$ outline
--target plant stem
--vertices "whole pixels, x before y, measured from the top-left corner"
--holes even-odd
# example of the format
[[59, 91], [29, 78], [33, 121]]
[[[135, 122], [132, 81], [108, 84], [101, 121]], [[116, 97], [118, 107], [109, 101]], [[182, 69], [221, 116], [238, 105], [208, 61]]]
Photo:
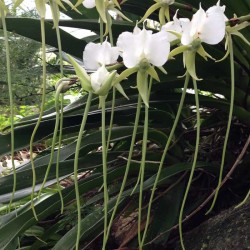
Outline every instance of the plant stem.
[[10, 213], [12, 203], [15, 195], [16, 187], [16, 172], [14, 158], [14, 111], [14, 107], [12, 89], [11, 75], [10, 58], [10, 52], [8, 38], [6, 23], [4, 10], [2, 8], [0, 9], [1, 13], [2, 24], [4, 35], [4, 40], [6, 52], [6, 58], [7, 76], [8, 88], [9, 98], [10, 108], [10, 112], [11, 140], [11, 146], [10, 144], [11, 152], [11, 161], [13, 172], [13, 188], [12, 193], [9, 204], [9, 208], [8, 209]]
[[229, 19], [226, 23], [226, 25], [230, 25], [231, 27], [244, 22], [250, 22], [250, 13], [249, 15], [241, 16], [242, 17], [233, 18]]
[[106, 114], [105, 107], [105, 101], [106, 97], [102, 96], [100, 96], [100, 101], [102, 112], [102, 153], [103, 173], [103, 182], [104, 202], [104, 226], [103, 241], [103, 245], [102, 249], [104, 250], [105, 248], [106, 243], [107, 239], [106, 240], [107, 235], [108, 219], [108, 203], [109, 199], [108, 194], [107, 175], [107, 154], [106, 143], [105, 118], [105, 112]]
[[[134, 195], [133, 194], [136, 190], [139, 184], [141, 179], [141, 174], [142, 170], [140, 167], [139, 171], [137, 181], [130, 195]], [[150, 77], [150, 82], [147, 92], [149, 93], [151, 92], [152, 82], [152, 77]], [[144, 82], [145, 80], [145, 85], [147, 84], [147, 80], [146, 80], [148, 76], [145, 76]], [[149, 94], [148, 96], [148, 101], [149, 99]]]
[[[111, 138], [113, 124], [114, 116], [115, 101], [116, 95], [116, 90], [115, 86], [113, 86], [112, 99], [112, 105], [111, 110], [110, 123], [108, 136], [107, 143], [107, 153], [108, 151], [109, 146], [110, 142], [110, 138]], [[111, 46], [113, 46], [113, 42], [112, 25], [112, 20], [108, 12], [109, 11], [106, 11], [108, 30], [109, 28], [109, 37]]]
[[56, 111], [60, 116], [60, 126], [59, 131], [58, 148], [57, 152], [56, 167], [56, 176], [57, 186], [61, 202], [61, 214], [63, 213], [64, 207], [64, 203], [62, 194], [61, 189], [61, 187], [59, 181], [59, 171], [60, 153], [62, 143], [62, 139], [63, 123], [63, 104], [64, 94], [62, 93], [61, 95], [62, 97], [60, 111], [56, 102]]
[[41, 30], [42, 50], [42, 67], [43, 71], [42, 76], [42, 99], [41, 103], [39, 116], [36, 124], [32, 133], [30, 140], [30, 158], [32, 170], [32, 176], [33, 174], [32, 183], [31, 203], [31, 207], [33, 212], [34, 217], [38, 220], [35, 210], [34, 205], [34, 196], [36, 181], [36, 176], [34, 160], [33, 155], [33, 144], [35, 137], [37, 131], [41, 122], [44, 110], [46, 94], [46, 54], [45, 35], [45, 19], [41, 18], [40, 22], [41, 26]]
[[56, 31], [58, 42], [59, 55], [60, 69], [60, 76], [62, 79], [63, 75], [63, 64], [62, 53], [62, 49], [61, 40], [60, 31], [58, 26], [56, 26]]
[[[55, 102], [56, 110], [57, 114], [59, 115], [61, 114], [60, 119], [60, 123], [58, 145], [57, 155], [56, 164], [56, 176], [57, 186], [61, 202], [61, 214], [63, 213], [64, 207], [64, 203], [63, 199], [60, 185], [59, 180], [59, 168], [60, 156], [60, 152], [62, 140], [63, 120], [63, 103], [64, 95], [62, 92], [62, 98], [60, 111], [59, 109], [58, 103], [59, 99], [55, 99], [56, 103]], [[51, 11], [54, 12], [54, 18], [55, 16], [54, 24], [56, 31], [57, 41], [59, 53], [60, 73], [60, 78], [63, 78], [63, 66], [62, 49], [62, 45], [61, 40], [60, 31], [57, 19], [58, 12], [57, 14], [58, 4], [54, 1], [50, 1], [50, 3], [52, 6]]]
[[210, 213], [212, 210], [214, 206], [217, 199], [221, 184], [222, 180], [224, 167], [226, 151], [229, 137], [232, 119], [233, 114], [234, 102], [235, 84], [234, 65], [234, 60], [233, 45], [231, 35], [229, 34], [228, 40], [229, 44], [230, 58], [231, 81], [231, 93], [230, 106], [228, 120], [227, 128], [226, 132], [225, 137], [222, 154], [222, 158], [220, 168], [218, 184], [217, 185], [215, 194], [211, 206], [207, 212], [206, 214]]
[[[58, 103], [62, 88], [63, 88], [63, 83], [62, 81], [58, 88], [56, 92], [55, 98], [56, 114], [56, 119], [55, 124], [52, 141], [51, 146], [51, 151], [50, 158], [46, 171], [43, 181], [43, 182], [40, 189], [38, 193], [38, 197], [40, 198], [41, 193], [45, 185], [48, 178], [49, 173], [51, 168], [51, 166], [54, 160], [54, 152], [56, 141], [58, 131], [60, 120], [60, 112], [58, 107], [59, 103]], [[57, 166], [58, 168], [58, 163]], [[56, 172], [58, 171], [57, 169]]]
[[250, 196], [250, 188], [249, 190], [243, 201], [241, 202], [236, 206], [234, 207], [237, 208], [238, 208], [244, 205], [249, 198]]
[[196, 142], [194, 156], [193, 163], [191, 169], [189, 178], [185, 192], [180, 210], [179, 221], [179, 229], [180, 241], [182, 249], [185, 250], [184, 241], [183, 243], [182, 226], [182, 222], [184, 209], [186, 201], [188, 194], [192, 181], [196, 165], [199, 150], [200, 134], [200, 120], [199, 101], [199, 97], [196, 80], [193, 77], [193, 83], [195, 95], [195, 100], [196, 110], [197, 120], [196, 124], [197, 128], [196, 131]]
[[[149, 109], [147, 105], [145, 105], [145, 109], [144, 126], [143, 134], [142, 151], [142, 155], [140, 169], [140, 184], [139, 199], [138, 218], [138, 236], [139, 250], [142, 250], [143, 244], [142, 246], [141, 232], [142, 212], [142, 208], [143, 192], [143, 188], [145, 169], [145, 164], [147, 149], [148, 129]], [[144, 84], [148, 87], [148, 82], [147, 78], [148, 78], [146, 75]], [[149, 90], [148, 92], [148, 100], [149, 98]], [[151, 82], [152, 84], [152, 79]]]
[[78, 181], [78, 164], [79, 154], [82, 138], [84, 131], [87, 119], [90, 106], [92, 98], [92, 92], [89, 92], [85, 108], [82, 121], [79, 132], [77, 140], [75, 153], [74, 164], [74, 179], [75, 191], [77, 207], [77, 229], [76, 246], [76, 250], [80, 249], [79, 248], [79, 245], [81, 233], [81, 207], [79, 190]]
[[168, 151], [170, 144], [174, 135], [175, 130], [179, 121], [185, 98], [186, 92], [188, 85], [190, 77], [189, 73], [187, 72], [186, 71], [186, 75], [183, 89], [182, 94], [177, 112], [174, 122], [172, 127], [166, 144], [163, 152], [158, 170], [155, 180], [152, 190], [149, 202], [148, 207], [146, 222], [143, 236], [142, 241], [142, 246], [144, 242], [145, 241], [146, 235], [150, 220], [151, 207], [152, 205], [154, 196], [159, 179], [166, 155]]
[[112, 91], [112, 102], [111, 111], [110, 122], [108, 135], [107, 144], [107, 153], [108, 151], [108, 150], [110, 142], [112, 131], [114, 116], [115, 102], [116, 94], [116, 90], [114, 86], [112, 89], [113, 93]]
[[[137, 132], [140, 115], [141, 106], [142, 100], [140, 95], [138, 95], [138, 99], [137, 106], [136, 114], [133, 131], [131, 141], [128, 158], [127, 161], [126, 167], [123, 179], [119, 193], [117, 197], [115, 206], [114, 207], [108, 227], [107, 232], [106, 239], [108, 239], [108, 238], [112, 224], [113, 221], [120, 201], [125, 187], [129, 171], [132, 157], [133, 153], [134, 146]], [[106, 242], [105, 243], [106, 245]]]

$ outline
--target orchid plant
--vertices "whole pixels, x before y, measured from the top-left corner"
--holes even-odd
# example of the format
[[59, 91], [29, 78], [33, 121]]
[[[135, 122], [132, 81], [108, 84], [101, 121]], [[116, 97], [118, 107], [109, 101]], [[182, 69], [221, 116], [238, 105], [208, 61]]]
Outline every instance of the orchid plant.
[[[56, 117], [49, 160], [41, 188], [36, 198], [36, 187], [37, 179], [34, 159], [31, 155], [31, 166], [33, 176], [31, 198], [31, 206], [34, 218], [39, 221], [39, 214], [36, 210], [36, 204], [42, 203], [42, 193], [45, 186], [55, 158], [54, 152], [59, 130], [58, 148], [56, 160], [56, 186], [61, 202], [61, 214], [63, 214], [66, 200], [60, 185], [60, 150], [62, 146], [64, 113], [63, 100], [63, 94], [68, 91], [73, 84], [80, 83], [82, 91], [87, 97], [79, 131], [76, 139], [73, 166], [74, 178], [74, 187], [77, 210], [77, 223], [73, 247], [81, 250], [81, 239], [83, 235], [81, 194], [78, 181], [80, 153], [85, 130], [93, 98], [98, 97], [101, 111], [101, 129], [102, 181], [103, 197], [103, 235], [102, 250], [107, 249], [108, 240], [119, 206], [122, 201], [131, 166], [134, 162], [133, 157], [143, 107], [144, 118], [142, 124], [142, 145], [139, 163], [139, 169], [136, 182], [130, 191], [131, 195], [138, 193], [137, 225], [138, 245], [140, 250], [144, 248], [150, 223], [152, 206], [157, 188], [159, 184], [166, 157], [173, 143], [175, 132], [181, 116], [190, 79], [192, 80], [195, 100], [196, 120], [195, 124], [196, 138], [190, 173], [179, 211], [179, 232], [182, 249], [185, 249], [182, 233], [182, 226], [184, 210], [196, 168], [199, 153], [201, 126], [199, 94], [197, 82], [203, 80], [196, 75], [196, 57], [200, 56], [206, 60], [210, 59], [218, 63], [230, 55], [231, 85], [230, 104], [227, 128], [224, 142], [218, 183], [213, 202], [208, 212], [212, 210], [218, 195], [222, 180], [225, 157], [233, 114], [235, 85], [235, 76], [233, 44], [232, 35], [237, 36], [248, 45], [250, 44], [240, 31], [249, 25], [250, 16], [238, 18], [238, 24], [230, 26], [230, 21], [225, 15], [226, 6], [221, 6], [219, 2], [205, 11], [200, 4], [199, 9], [191, 9], [194, 13], [191, 18], [178, 18], [178, 9], [188, 7], [173, 0], [155, 0], [156, 3], [149, 7], [139, 22], [135, 24], [132, 31], [125, 31], [119, 34], [114, 45], [111, 11], [115, 12], [118, 17], [131, 22], [122, 12], [122, 4], [127, 1], [107, 0], [79, 0], [73, 3], [67, 0], [35, 0], [36, 7], [40, 16], [41, 26], [43, 70], [42, 84], [43, 88], [42, 102], [39, 116], [30, 139], [30, 147], [31, 153], [36, 134], [44, 116], [44, 111], [46, 83], [46, 69], [45, 24], [46, 4], [50, 4], [53, 17], [53, 22], [58, 41], [60, 68], [60, 80], [56, 83], [55, 113]], [[161, 75], [166, 75], [169, 61], [174, 61], [180, 53], [183, 57], [183, 69], [185, 78], [178, 108], [159, 161], [153, 163], [157, 170], [151, 186], [150, 195], [147, 204], [147, 212], [143, 214], [144, 206], [145, 174], [147, 162], [150, 122], [150, 110], [151, 106], [150, 97], [151, 92], [161, 80]], [[109, 149], [115, 114], [116, 89], [124, 97], [129, 99], [123, 88], [125, 81], [136, 73], [136, 87], [130, 87], [137, 90], [137, 102], [130, 144], [122, 181], [116, 199], [110, 199], [108, 173]], [[91, 9], [96, 8], [99, 18], [99, 42], [93, 40], [86, 45], [82, 53], [82, 65], [72, 55], [67, 54], [67, 59], [74, 69], [74, 76], [64, 77], [61, 37], [59, 28], [60, 10], [67, 11], [69, 7], [81, 15], [81, 8]], [[5, 18], [8, 9], [3, 0], [0, 0], [0, 13], [5, 34], [5, 41], [8, 75], [8, 86], [10, 94], [10, 103], [12, 103], [10, 68]], [[204, 43], [210, 46], [225, 44], [225, 56], [220, 60], [216, 61], [205, 49]], [[111, 89], [113, 89], [111, 118], [107, 137], [106, 122], [107, 118], [106, 103], [110, 95]], [[156, 29], [152, 31], [146, 22], [159, 9]], [[12, 118], [11, 127], [11, 152], [14, 166], [14, 121]], [[10, 200], [10, 208], [15, 196], [15, 167], [13, 167], [14, 175], [12, 198]], [[174, 8], [176, 12], [171, 21], [170, 8]], [[14, 7], [18, 7], [23, 1], [17, 0]], [[103, 24], [107, 25], [104, 33]], [[109, 211], [110, 204], [114, 207]], [[11, 117], [14, 115], [12, 110]], [[62, 99], [60, 104], [60, 95]]]

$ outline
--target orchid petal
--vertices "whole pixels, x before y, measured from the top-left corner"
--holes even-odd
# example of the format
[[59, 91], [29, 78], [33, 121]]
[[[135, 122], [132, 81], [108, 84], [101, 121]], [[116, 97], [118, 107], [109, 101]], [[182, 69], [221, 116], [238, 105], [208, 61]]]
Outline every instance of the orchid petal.
[[91, 42], [87, 44], [83, 53], [83, 62], [86, 68], [90, 70], [95, 70], [99, 68], [101, 66], [96, 58], [100, 52], [101, 50], [100, 46], [97, 44]]
[[167, 60], [170, 49], [170, 45], [168, 41], [168, 34], [164, 31], [159, 32], [155, 34], [152, 34], [152, 31], [146, 30], [144, 27], [142, 31], [138, 28], [136, 28], [133, 33], [128, 32], [124, 32], [118, 37], [117, 44], [122, 53], [124, 64], [127, 68], [131, 68], [135, 67], [142, 62], [146, 62], [142, 64], [145, 66], [145, 63], [150, 63], [156, 66], [162, 66]]
[[110, 43], [106, 41], [105, 41], [101, 44], [97, 44], [90, 42], [92, 43], [87, 44], [83, 53], [83, 61], [86, 68], [90, 70], [96, 70], [102, 65], [107, 65], [111, 64], [116, 63], [117, 59], [119, 55], [119, 52], [117, 47], [111, 47]]
[[152, 35], [148, 41], [148, 43], [144, 50], [144, 52], [147, 56], [148, 61], [154, 65], [159, 67], [160, 66], [164, 65], [166, 62], [167, 61], [170, 50], [170, 44], [168, 40], [168, 34], [165, 32], [159, 32], [157, 33]]
[[191, 23], [192, 22], [186, 22], [184, 26], [183, 27], [183, 33], [181, 39], [181, 43], [184, 45], [188, 45], [193, 41], [193, 37], [190, 35]]
[[194, 14], [192, 18], [191, 23], [192, 24], [190, 28], [190, 36], [195, 38], [198, 38], [193, 36], [197, 35], [198, 37], [198, 33], [200, 33], [204, 22], [206, 18], [206, 13], [202, 8], [200, 4], [200, 7], [198, 11]]
[[124, 32], [118, 37], [117, 42], [117, 46], [121, 49], [124, 62], [124, 65], [128, 68], [132, 68], [136, 66], [140, 61], [140, 55], [142, 51], [142, 45], [140, 45], [140, 42], [138, 38], [138, 35], [134, 35], [133, 33], [128, 32]]
[[224, 14], [220, 6], [212, 6], [206, 13], [206, 18], [203, 25], [200, 35], [200, 39], [204, 42], [211, 45], [217, 44], [224, 38], [226, 26], [225, 25]]
[[[84, 0], [83, 2], [83, 6], [86, 8], [91, 9], [89, 8], [93, 8], [97, 5], [95, 5], [95, 0]], [[76, 6], [78, 5], [80, 4], [76, 4]]]

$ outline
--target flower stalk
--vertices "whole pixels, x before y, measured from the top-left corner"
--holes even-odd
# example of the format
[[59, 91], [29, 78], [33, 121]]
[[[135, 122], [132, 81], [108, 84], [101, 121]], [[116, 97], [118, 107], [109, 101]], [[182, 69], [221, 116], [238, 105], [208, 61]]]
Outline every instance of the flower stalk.
[[157, 185], [158, 184], [162, 168], [163, 167], [165, 158], [172, 140], [174, 136], [175, 130], [179, 121], [179, 120], [184, 103], [187, 89], [190, 77], [189, 73], [187, 71], [186, 73], [185, 80], [179, 105], [174, 122], [172, 127], [167, 141], [162, 155], [161, 158], [160, 164], [158, 169], [153, 187], [151, 193], [150, 199], [148, 204], [148, 208], [146, 222], [142, 240], [142, 245], [143, 245], [146, 238], [148, 226], [149, 226], [151, 211], [151, 209]]
[[235, 85], [235, 80], [234, 65], [234, 61], [233, 44], [231, 35], [229, 33], [228, 38], [228, 43], [230, 55], [230, 61], [231, 81], [231, 88], [230, 105], [228, 119], [227, 127], [226, 131], [225, 138], [223, 146], [221, 163], [220, 168], [218, 184], [217, 185], [215, 194], [211, 206], [207, 212], [206, 214], [210, 213], [212, 210], [214, 206], [217, 199], [220, 188], [222, 181], [226, 153], [227, 147], [230, 131], [232, 121], [234, 105]]
[[108, 233], [107, 235], [108, 223], [108, 204], [109, 198], [108, 193], [107, 174], [107, 157], [106, 140], [105, 121], [105, 112], [106, 114], [105, 107], [105, 101], [106, 97], [102, 96], [99, 97], [102, 111], [102, 154], [103, 174], [103, 183], [104, 203], [104, 226], [103, 241], [103, 245], [102, 249], [105, 250], [107, 239]]
[[76, 199], [77, 207], [77, 229], [76, 246], [76, 250], [80, 249], [79, 248], [79, 244], [81, 235], [81, 206], [79, 190], [78, 181], [78, 169], [79, 153], [81, 145], [81, 143], [85, 127], [92, 98], [92, 92], [89, 92], [88, 95], [82, 121], [79, 132], [76, 145], [74, 161], [74, 182]]
[[[127, 161], [126, 167], [123, 179], [116, 201], [109, 223], [108, 227], [107, 232], [106, 240], [107, 241], [115, 215], [120, 201], [125, 187], [129, 171], [132, 157], [133, 154], [135, 141], [138, 127], [140, 115], [142, 100], [140, 95], [138, 95], [138, 97], [136, 113], [133, 130], [130, 147], [128, 156]], [[105, 243], [106, 244], [107, 242], [105, 242]]]
[[197, 118], [196, 125], [196, 142], [194, 155], [193, 162], [190, 172], [190, 174], [185, 192], [182, 202], [180, 210], [179, 219], [179, 229], [180, 241], [182, 249], [185, 250], [185, 249], [182, 232], [182, 224], [184, 209], [189, 191], [190, 189], [193, 178], [194, 173], [196, 166], [199, 151], [200, 133], [200, 126], [201, 122], [200, 120], [199, 101], [199, 95], [196, 81], [193, 77], [193, 84], [195, 95], [196, 115], [196, 120]]
[[45, 105], [46, 93], [46, 54], [45, 35], [45, 19], [43, 16], [40, 20], [41, 30], [42, 50], [42, 71], [43, 69], [42, 76], [42, 98], [41, 103], [39, 116], [38, 118], [30, 139], [30, 158], [32, 169], [32, 176], [33, 174], [32, 183], [31, 203], [31, 207], [33, 212], [34, 217], [38, 220], [34, 205], [35, 188], [36, 182], [36, 174], [34, 161], [33, 154], [33, 144], [35, 137], [36, 134], [41, 122], [43, 115]]

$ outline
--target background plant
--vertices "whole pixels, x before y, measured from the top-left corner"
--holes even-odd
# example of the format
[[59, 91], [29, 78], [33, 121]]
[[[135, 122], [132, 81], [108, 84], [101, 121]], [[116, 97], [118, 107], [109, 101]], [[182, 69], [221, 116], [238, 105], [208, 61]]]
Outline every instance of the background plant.
[[[64, 108], [63, 129], [63, 138], [61, 152], [57, 158], [58, 151], [55, 149], [52, 167], [40, 200], [34, 203], [39, 221], [36, 221], [29, 206], [32, 180], [31, 163], [26, 164], [17, 170], [17, 185], [11, 212], [6, 214], [6, 208], [11, 196], [13, 176], [9, 175], [0, 179], [1, 221], [0, 236], [1, 248], [8, 249], [19, 244], [21, 247], [30, 246], [34, 249], [64, 248], [69, 249], [75, 247], [76, 229], [76, 212], [74, 187], [71, 180], [77, 136], [86, 102], [87, 96], [83, 94], [80, 99]], [[197, 56], [197, 75], [204, 79], [198, 83], [200, 104], [201, 122], [200, 144], [197, 164], [188, 199], [184, 211], [184, 217], [195, 210], [196, 219], [188, 222], [190, 227], [206, 218], [203, 214], [208, 210], [208, 206], [199, 211], [200, 207], [216, 186], [221, 158], [221, 150], [224, 140], [230, 100], [230, 84], [229, 59], [216, 64], [212, 61], [205, 62]], [[189, 171], [191, 167], [195, 144], [196, 115], [194, 105], [195, 101], [193, 93], [187, 93], [184, 106], [169, 150], [166, 156], [153, 203], [149, 229], [143, 249], [149, 249], [170, 246], [177, 233], [169, 230], [176, 225]], [[79, 152], [78, 166], [79, 190], [81, 197], [81, 211], [82, 215], [80, 248], [89, 249], [100, 249], [102, 244], [101, 234], [103, 229], [102, 157], [99, 148], [101, 144], [101, 112], [98, 108], [99, 98], [95, 97], [92, 101]], [[161, 82], [153, 84], [149, 104], [149, 127], [142, 201], [142, 221], [145, 221], [150, 191], [154, 183], [159, 162], [175, 117], [184, 83], [183, 79], [176, 77], [184, 74], [181, 55], [166, 65], [167, 75], [158, 72]], [[130, 100], [118, 94], [116, 100], [113, 127], [111, 137], [111, 144], [107, 155], [108, 167], [107, 177], [109, 193], [108, 214], [109, 218], [120, 188], [120, 183], [126, 167], [136, 109], [138, 93], [136, 89], [130, 88], [136, 84], [136, 79], [132, 74], [122, 85]], [[240, 39], [233, 36], [235, 68], [235, 100], [232, 124], [225, 161], [224, 177], [239, 155], [248, 137], [250, 116], [249, 109], [249, 47]], [[129, 174], [111, 231], [114, 239], [107, 242], [107, 250], [120, 246], [137, 246], [136, 237], [137, 233], [138, 199], [139, 189], [135, 189], [133, 196], [130, 195], [135, 185], [140, 168], [144, 113], [142, 109]], [[80, 59], [85, 46], [89, 41], [98, 42], [99, 35], [98, 12], [94, 9], [86, 10], [81, 4], [78, 8], [82, 15], [68, 8], [67, 13], [73, 20], [63, 20], [58, 23], [63, 26], [80, 27], [90, 29], [98, 34], [81, 40], [61, 31], [61, 38], [64, 51]], [[216, 213], [226, 207], [243, 199], [249, 188], [249, 154], [245, 151], [245, 155], [230, 181], [224, 186], [214, 209]], [[39, 41], [39, 20], [33, 19], [6, 17], [7, 29]], [[35, 126], [36, 116], [26, 118], [15, 125], [15, 149], [18, 150], [28, 146], [31, 132]], [[55, 123], [54, 109], [46, 111], [34, 139], [34, 143], [47, 140], [52, 137]], [[133, 21], [140, 20], [152, 3], [151, 1], [127, 1], [122, 5], [122, 11]], [[35, 190], [39, 190], [50, 158], [50, 148], [35, 158], [35, 166], [37, 177]], [[247, 2], [225, 1], [227, 17], [233, 17], [233, 12], [240, 16], [245, 15], [249, 7]], [[132, 31], [135, 25], [124, 21], [114, 20], [112, 24], [112, 32], [115, 42], [121, 31]], [[59, 173], [62, 179], [68, 177], [61, 182], [62, 194], [65, 206], [64, 213], [60, 215], [60, 201], [57, 186], [53, 186], [56, 182], [56, 158], [59, 159]], [[46, 44], [57, 48], [56, 36], [51, 19], [45, 22], [46, 32]], [[214, 47], [206, 46], [206, 50], [215, 58], [222, 58], [225, 53], [223, 44]], [[3, 156], [10, 152], [9, 144], [10, 134], [0, 136], [1, 143], [0, 152]], [[111, 93], [106, 100], [106, 116], [107, 122], [111, 114], [112, 98]], [[179, 10], [180, 16], [191, 17], [193, 8], [187, 7]], [[170, 13], [173, 14], [180, 5], [170, 5]], [[250, 35], [248, 27], [242, 31], [248, 41]], [[212, 1], [206, 1], [203, 8], [213, 6]], [[158, 20], [158, 12], [151, 15], [152, 20]], [[192, 6], [198, 8], [198, 1], [191, 1]], [[123, 232], [122, 236], [118, 234], [119, 230]], [[202, 91], [210, 92], [209, 96]], [[224, 197], [231, 197], [229, 201]], [[191, 83], [188, 88], [192, 88]]]

